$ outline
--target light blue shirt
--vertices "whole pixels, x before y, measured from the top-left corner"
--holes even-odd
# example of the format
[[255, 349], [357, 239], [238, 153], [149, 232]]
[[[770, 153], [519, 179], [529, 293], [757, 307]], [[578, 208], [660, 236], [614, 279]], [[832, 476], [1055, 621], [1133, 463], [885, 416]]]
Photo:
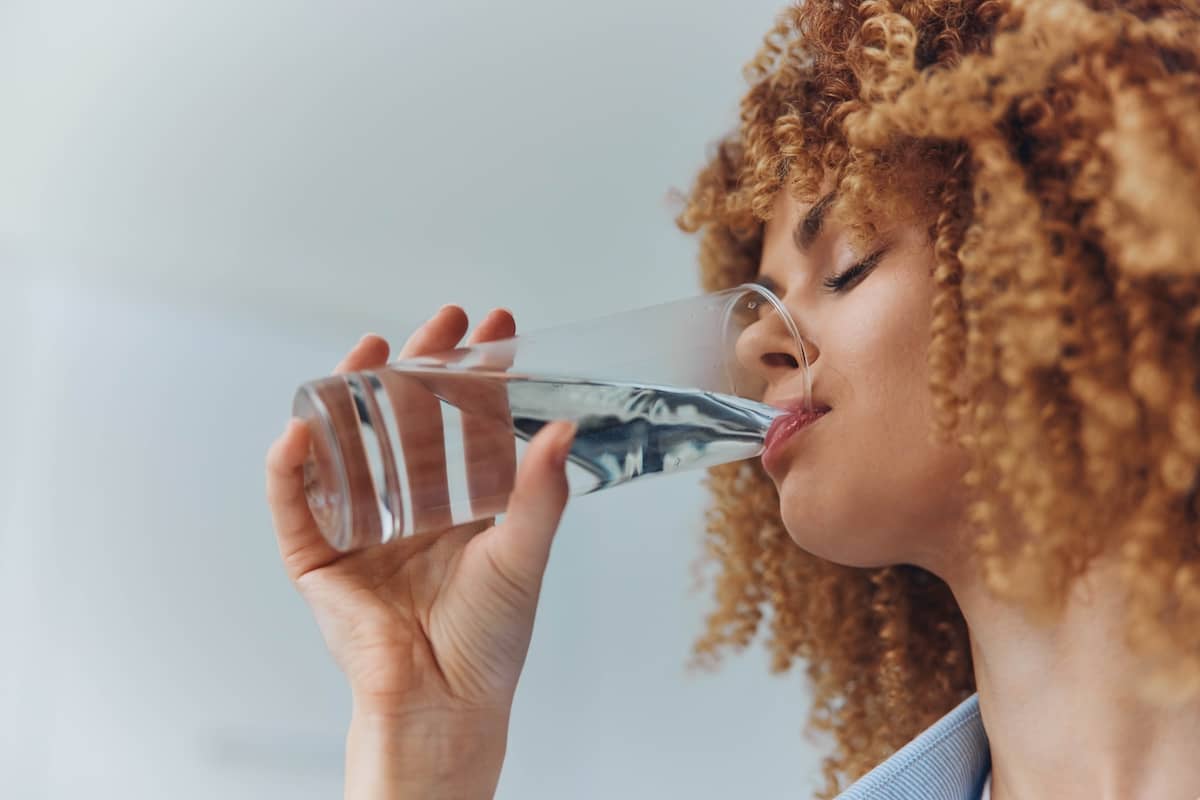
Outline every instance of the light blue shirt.
[[870, 771], [838, 796], [838, 800], [979, 800], [986, 780], [990, 772], [990, 750], [980, 715], [977, 694], [973, 694], [886, 760]]

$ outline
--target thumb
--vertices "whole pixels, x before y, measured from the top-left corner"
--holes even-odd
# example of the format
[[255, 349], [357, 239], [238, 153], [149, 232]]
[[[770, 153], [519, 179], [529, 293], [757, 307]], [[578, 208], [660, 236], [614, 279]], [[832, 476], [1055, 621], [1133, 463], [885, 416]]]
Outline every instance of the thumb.
[[569, 495], [569, 488], [565, 470], [565, 460], [575, 436], [577, 425], [569, 421], [559, 421], [543, 427], [533, 438], [520, 463], [503, 521], [483, 534], [480, 546], [486, 549], [496, 569], [524, 589], [534, 594], [538, 589], [547, 563], [552, 542]]

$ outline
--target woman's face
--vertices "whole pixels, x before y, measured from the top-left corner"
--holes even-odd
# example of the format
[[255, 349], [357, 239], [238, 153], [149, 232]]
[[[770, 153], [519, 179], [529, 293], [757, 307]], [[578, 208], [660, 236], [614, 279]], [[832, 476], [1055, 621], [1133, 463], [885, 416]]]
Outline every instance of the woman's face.
[[[783, 521], [794, 541], [817, 556], [847, 565], [867, 567], [910, 562], [944, 575], [965, 510], [960, 476], [968, 466], [964, 454], [954, 445], [935, 445], [931, 439], [932, 407], [926, 358], [931, 316], [933, 251], [923, 229], [915, 224], [884, 226], [878, 241], [855, 253], [849, 234], [829, 218], [815, 225], [822, 203], [803, 204], [781, 190], [766, 230], [758, 279], [773, 288], [791, 312], [804, 339], [813, 381], [813, 401], [832, 410], [788, 440], [769, 472], [779, 491]], [[803, 395], [803, 373], [793, 364], [794, 344], [776, 324], [781, 336], [765, 335], [752, 341], [757, 367], [768, 377], [767, 403]], [[887, 249], [875, 265], [838, 290], [825, 284], [886, 244]]]

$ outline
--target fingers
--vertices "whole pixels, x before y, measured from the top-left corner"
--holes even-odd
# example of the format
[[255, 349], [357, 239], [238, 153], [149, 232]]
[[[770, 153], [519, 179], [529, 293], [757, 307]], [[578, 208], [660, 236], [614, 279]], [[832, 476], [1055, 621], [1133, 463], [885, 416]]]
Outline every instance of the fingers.
[[289, 578], [296, 580], [307, 572], [334, 560], [338, 555], [321, 534], [312, 516], [305, 499], [303, 465], [307, 457], [310, 438], [308, 427], [303, 421], [293, 418], [288, 423], [284, 432], [269, 449], [266, 460], [266, 490], [279, 550]]
[[[311, 432], [302, 420], [294, 418], [288, 422], [284, 432], [269, 449], [266, 460], [267, 497], [272, 516], [278, 546], [288, 575], [293, 580], [336, 559], [339, 554], [324, 538], [308, 506], [304, 489], [304, 465], [309, 453]], [[384, 338], [367, 333], [333, 369], [339, 374], [368, 369], [387, 363], [389, 344]]]
[[558, 421], [542, 428], [530, 442], [519, 467], [504, 522], [481, 534], [479, 546], [488, 549], [490, 561], [506, 580], [515, 582], [536, 595], [547, 563], [553, 538], [558, 526], [569, 495], [569, 487], [564, 465], [576, 432], [575, 423]]
[[[383, 370], [377, 375], [388, 389], [405, 455], [406, 472], [414, 504], [414, 522], [421, 527], [444, 528], [451, 524], [440, 402], [419, 380]], [[302, 420], [293, 419], [267, 454], [267, 493], [281, 554], [292, 579], [334, 560], [341, 555], [323, 538], [305, 498], [304, 465], [310, 449], [310, 431]], [[458, 306], [447, 304], [413, 334], [400, 351], [400, 359], [454, 349], [468, 328], [467, 314]], [[377, 369], [389, 362], [389, 342], [374, 334], [365, 335], [335, 367], [334, 373], [341, 374]], [[472, 343], [514, 336], [516, 326], [509, 311], [497, 310], [488, 315], [472, 336]]]
[[[502, 379], [478, 380], [472, 387], [471, 411], [463, 415], [464, 456], [466, 463], [468, 489], [473, 515], [477, 517], [494, 516], [503, 512], [513, 487], [516, 470], [516, 440], [513, 430], [506, 383]], [[489, 314], [473, 333], [470, 339], [471, 344], [511, 338], [516, 334], [515, 320], [506, 309], [496, 309]], [[511, 364], [511, 359], [504, 359], [488, 365], [498, 371], [505, 371]]]
[[389, 345], [386, 340], [376, 334], [366, 334], [360, 340], [334, 369], [334, 373], [340, 374], [378, 367], [387, 362], [389, 353]]
[[[420, 378], [402, 374], [392, 370], [381, 370], [378, 375], [390, 400], [404, 455], [405, 467], [412, 503], [413, 524], [416, 529], [441, 529], [451, 526], [452, 520], [445, 453], [445, 441], [440, 401]], [[457, 306], [447, 304], [409, 338], [400, 352], [400, 359], [436, 353], [454, 348], [466, 331], [469, 323], [465, 312]], [[403, 517], [401, 508], [395, 512]], [[413, 531], [401, 531], [403, 536]]]
[[454, 348], [466, 332], [468, 327], [468, 319], [464, 310], [456, 305], [451, 304], [442, 307], [423, 325], [415, 331], [402, 348], [398, 357], [405, 358], [431, 354]]
[[510, 338], [516, 335], [516, 325], [512, 314], [506, 309], [493, 309], [476, 328], [469, 339], [467, 344], [474, 344], [501, 339]]

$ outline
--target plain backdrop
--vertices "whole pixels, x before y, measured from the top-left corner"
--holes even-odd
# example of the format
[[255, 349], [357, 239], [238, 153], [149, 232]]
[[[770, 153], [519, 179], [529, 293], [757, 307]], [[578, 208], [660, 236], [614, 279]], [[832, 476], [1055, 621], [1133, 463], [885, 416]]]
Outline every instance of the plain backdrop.
[[[697, 293], [696, 242], [675, 231], [670, 190], [686, 188], [715, 139], [736, 124], [742, 70], [779, 10], [778, 0], [642, 0], [488, 3], [118, 0], [96, 2], [0, 1], [0, 357], [5, 377], [0, 412], [0, 795], [16, 798], [326, 798], [339, 796], [349, 695], [306, 610], [279, 568], [263, 496], [262, 455], [285, 422], [295, 385], [326, 372], [364, 331], [375, 330], [399, 344], [438, 305], [457, 301], [477, 319], [493, 306], [509, 307], [524, 331]], [[693, 579], [706, 501], [698, 473], [651, 480], [571, 501], [552, 554], [530, 655], [517, 697], [499, 798], [808, 797], [815, 786], [820, 744], [802, 735], [809, 699], [800, 672], [772, 677], [759, 644], [712, 675], [687, 675], [684, 666], [712, 599]]]

